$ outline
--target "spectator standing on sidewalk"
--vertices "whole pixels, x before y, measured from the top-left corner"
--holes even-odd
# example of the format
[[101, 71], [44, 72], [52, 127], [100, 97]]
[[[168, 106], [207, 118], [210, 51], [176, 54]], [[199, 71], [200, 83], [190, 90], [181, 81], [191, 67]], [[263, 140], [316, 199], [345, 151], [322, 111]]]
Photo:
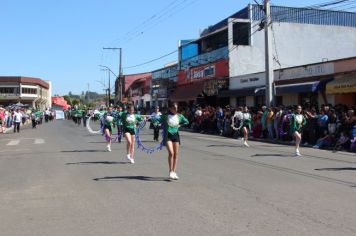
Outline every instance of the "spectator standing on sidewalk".
[[31, 114], [32, 128], [36, 128], [37, 123], [36, 118], [35, 110], [33, 110]]
[[22, 116], [23, 116], [21, 112], [20, 113], [19, 109], [15, 109], [17, 110], [15, 111], [13, 116], [14, 126], [14, 134], [17, 130], [18, 134], [20, 131], [20, 125], [22, 121]]
[[218, 107], [217, 111], [216, 112], [216, 122], [217, 130], [219, 135], [223, 135], [223, 129], [224, 117], [224, 113], [221, 107]]
[[327, 114], [326, 114], [324, 109], [322, 109], [318, 118], [318, 137], [320, 137], [320, 135], [324, 134], [325, 131], [328, 131], [328, 120], [329, 118]]
[[271, 141], [274, 137], [273, 131], [274, 127], [274, 121], [273, 123], [274, 115], [274, 108], [270, 107], [269, 106], [267, 115], [266, 119], [266, 123], [268, 132], [268, 137]]
[[279, 140], [280, 136], [280, 132], [279, 127], [280, 129], [281, 120], [283, 112], [283, 107], [277, 107], [275, 110], [276, 113], [275, 114], [273, 120], [273, 125], [276, 137], [275, 136], [275, 140]]
[[267, 117], [268, 111], [266, 106], [262, 106], [262, 112], [261, 121], [262, 129], [261, 138], [266, 138], [267, 136], [268, 131], [267, 128]]
[[50, 111], [48, 107], [45, 111], [45, 123], [48, 123], [51, 111], [50, 113]]

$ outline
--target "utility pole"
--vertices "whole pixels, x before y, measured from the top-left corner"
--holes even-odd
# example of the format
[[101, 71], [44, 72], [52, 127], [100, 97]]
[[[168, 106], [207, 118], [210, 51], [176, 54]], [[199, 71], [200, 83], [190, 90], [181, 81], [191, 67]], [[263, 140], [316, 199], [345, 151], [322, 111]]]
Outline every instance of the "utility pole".
[[119, 89], [118, 94], [114, 94], [117, 95], [118, 95], [118, 100], [121, 101], [122, 101], [122, 48], [110, 47], [105, 47], [102, 49], [107, 50], [119, 50], [119, 69], [118, 78], [115, 78], [119, 80]]
[[110, 79], [110, 71], [108, 70], [109, 81], [108, 86], [108, 103], [110, 108], [110, 103], [111, 95], [110, 97], [111, 93], [111, 89], [110, 86], [111, 86]]
[[265, 0], [264, 3], [265, 13], [266, 17], [265, 22], [265, 57], [266, 79], [266, 106], [269, 107], [273, 105], [274, 107], [275, 103], [274, 84], [273, 60], [272, 47], [272, 41], [271, 33], [270, 29], [272, 20], [270, 8], [270, 0]]
[[88, 88], [87, 91], [87, 101], [89, 104], [90, 100], [90, 96], [89, 83], [87, 83]]

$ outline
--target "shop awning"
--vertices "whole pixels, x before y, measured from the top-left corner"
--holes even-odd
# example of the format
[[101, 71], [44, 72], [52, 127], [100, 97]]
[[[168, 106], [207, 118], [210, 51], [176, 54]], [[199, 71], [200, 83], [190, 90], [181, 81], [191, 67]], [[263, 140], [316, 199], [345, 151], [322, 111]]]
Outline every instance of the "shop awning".
[[176, 88], [176, 89], [169, 97], [170, 100], [173, 101], [179, 102], [180, 101], [189, 101], [194, 100], [202, 93], [204, 84], [203, 81], [199, 81], [201, 82], [197, 82], [181, 86]]
[[340, 79], [337, 79], [331, 82], [326, 85], [326, 93], [329, 94], [334, 94], [351, 93], [355, 93], [356, 91], [356, 75], [353, 77], [348, 77]]
[[[325, 84], [331, 80], [332, 79], [327, 79], [329, 80], [316, 81], [312, 82], [298, 83], [294, 84], [278, 85], [276, 87], [276, 95], [289, 93], [293, 93], [314, 92], [321, 91], [325, 89]], [[219, 97], [243, 96], [260, 96], [265, 95], [265, 87], [261, 87], [255, 88], [249, 88], [233, 90], [222, 91], [219, 93]]]
[[280, 85], [276, 86], [276, 94], [279, 95], [277, 94], [295, 93], [314, 92], [315, 92], [319, 91], [322, 86], [320, 86], [320, 81], [315, 81], [317, 82], [311, 82], [292, 84], [284, 85]]
[[231, 97], [248, 96], [257, 96], [264, 95], [265, 93], [265, 89], [263, 88], [247, 88], [243, 89], [227, 90], [223, 90], [219, 92], [218, 97]]

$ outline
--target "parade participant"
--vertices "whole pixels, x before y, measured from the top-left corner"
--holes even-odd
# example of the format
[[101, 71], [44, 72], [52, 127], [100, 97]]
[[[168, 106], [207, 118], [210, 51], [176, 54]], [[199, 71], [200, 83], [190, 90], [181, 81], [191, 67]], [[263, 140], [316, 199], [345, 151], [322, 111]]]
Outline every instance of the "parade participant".
[[114, 121], [114, 116], [112, 107], [109, 107], [107, 112], [104, 115], [102, 119], [103, 119], [103, 128], [105, 136], [105, 138], [107, 142], [107, 149], [110, 153], [111, 152], [112, 134], [112, 129]]
[[124, 112], [123, 109], [123, 107], [119, 105], [116, 113], [115, 114], [116, 123], [118, 135], [118, 142], [121, 143], [122, 136], [123, 132], [123, 127], [122, 116]]
[[302, 127], [306, 125], [306, 119], [302, 113], [302, 107], [299, 105], [298, 105], [294, 114], [292, 115], [291, 120], [291, 124], [292, 134], [294, 135], [295, 139], [295, 155], [297, 156], [301, 156], [299, 149], [300, 144], [302, 137]]
[[159, 121], [160, 117], [162, 114], [159, 110], [159, 106], [156, 106], [155, 109], [155, 113], [154, 111], [151, 115], [151, 120], [154, 132], [154, 141], [158, 141], [159, 137], [159, 133], [160, 125]]
[[243, 110], [242, 117], [242, 129], [244, 136], [244, 146], [249, 147], [249, 144], [247, 143], [248, 139], [249, 130], [251, 130], [251, 126], [252, 120], [251, 114], [250, 114], [248, 109], [246, 105]]
[[189, 124], [189, 122], [182, 114], [178, 114], [178, 106], [176, 103], [172, 103], [169, 107], [169, 110], [168, 114], [162, 115], [160, 119], [160, 123], [162, 124], [164, 131], [166, 144], [168, 152], [169, 177], [171, 179], [178, 180], [179, 178], [176, 172], [178, 155], [180, 142], [179, 129], [180, 126]]
[[127, 158], [132, 164], [136, 163], [134, 161], [134, 153], [135, 137], [137, 130], [137, 123], [143, 120], [145, 118], [144, 117], [140, 115], [134, 114], [135, 110], [133, 105], [130, 105], [127, 110], [127, 111], [122, 114], [123, 130], [127, 143], [127, 149], [126, 147], [127, 153]]
[[238, 131], [236, 132], [236, 136], [237, 138], [240, 137], [240, 130], [242, 127], [242, 122], [241, 122], [243, 118], [243, 111], [242, 113], [243, 108], [242, 107], [238, 107], [235, 111], [233, 116], [232, 119], [231, 123], [231, 127], [234, 131]]

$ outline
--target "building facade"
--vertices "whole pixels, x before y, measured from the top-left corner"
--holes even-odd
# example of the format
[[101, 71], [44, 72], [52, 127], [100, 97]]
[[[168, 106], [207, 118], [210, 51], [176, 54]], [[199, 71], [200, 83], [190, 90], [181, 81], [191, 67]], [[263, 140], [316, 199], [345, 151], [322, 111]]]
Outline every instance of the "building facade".
[[[288, 82], [281, 82], [296, 79], [293, 73], [302, 75], [307, 72], [297, 66], [303, 65], [308, 66], [314, 76], [323, 76], [323, 73], [331, 75], [337, 72], [332, 67], [332, 63], [321, 63], [356, 56], [356, 44], [351, 42], [356, 42], [356, 13], [287, 7], [271, 6], [272, 22], [271, 31], [274, 63], [273, 68], [284, 74], [275, 74], [275, 83], [277, 95], [275, 103], [294, 104], [306, 102], [299, 99], [297, 93], [281, 96], [277, 94], [288, 91], [281, 86], [287, 86]], [[265, 30], [260, 30], [261, 22], [265, 16], [263, 11], [256, 5], [251, 5], [240, 11], [237, 15], [225, 20], [224, 24], [228, 26], [229, 36], [229, 56], [230, 90], [236, 90], [234, 96], [230, 97], [230, 105], [242, 104], [243, 97], [247, 94], [238, 93], [239, 89], [245, 89], [248, 85], [258, 84], [265, 80], [264, 75], [258, 73], [265, 71]], [[325, 103], [316, 97], [315, 91], [311, 91], [303, 87], [297, 87], [306, 91], [299, 91], [299, 95], [312, 103]], [[260, 105], [265, 104], [264, 97], [261, 92], [246, 97], [246, 104]], [[252, 82], [248, 77], [253, 73], [257, 73], [255, 78], [260, 78]], [[287, 76], [286, 71], [292, 73]], [[250, 101], [254, 95], [254, 102]], [[292, 70], [287, 68], [298, 67]]]
[[125, 84], [125, 96], [122, 102], [131, 104], [140, 109], [142, 108], [149, 109], [151, 105], [151, 88], [152, 74], [150, 73], [140, 73], [142, 74], [138, 74], [126, 75], [124, 76]]
[[52, 93], [51, 82], [42, 80], [38, 78], [27, 77], [17, 76], [0, 76], [0, 104], [6, 106], [20, 102], [25, 105], [28, 105], [37, 109], [44, 109], [50, 107], [52, 103], [51, 98]]
[[177, 78], [178, 72], [178, 65], [176, 62], [167, 65], [164, 67], [160, 69], [156, 70], [152, 72], [152, 78], [151, 95], [152, 99], [151, 103], [151, 107], [159, 106], [160, 107], [168, 107], [168, 99], [174, 90], [175, 90], [178, 77]]
[[[263, 28], [264, 12], [259, 5], [251, 4], [227, 18], [204, 30], [200, 35], [199, 39], [181, 41], [179, 48], [179, 72], [177, 86], [177, 90], [170, 98], [178, 101], [199, 100], [223, 104], [227, 103], [232, 105], [245, 103], [259, 105], [265, 103], [262, 91], [255, 93], [245, 89], [264, 85], [265, 79], [261, 72], [265, 72], [265, 33]], [[279, 70], [306, 65], [310, 65], [352, 57], [356, 57], [356, 13], [348, 12], [299, 8], [271, 6], [272, 22], [272, 33], [274, 65], [274, 70]], [[214, 65], [223, 60], [227, 63], [226, 74], [214, 74]], [[216, 87], [216, 89], [211, 89], [210, 94], [218, 94], [209, 101], [209, 93], [204, 92], [204, 87]], [[284, 102], [297, 102], [298, 98], [285, 95]], [[228, 84], [230, 92], [226, 92], [226, 87], [222, 84]], [[203, 81], [214, 80], [219, 82], [204, 83]], [[258, 78], [247, 78], [255, 73]], [[276, 80], [276, 85], [282, 86], [282, 82]], [[279, 93], [287, 91], [280, 86]], [[188, 91], [186, 98], [182, 95], [184, 91]], [[284, 97], [278, 96], [277, 103]], [[316, 99], [308, 95], [312, 99], [314, 103]], [[224, 78], [229, 82], [223, 82]], [[311, 91], [305, 91], [306, 95]]]
[[[275, 80], [274, 87], [276, 98], [276, 105], [294, 105], [298, 104], [318, 107], [322, 104], [333, 104], [331, 105], [342, 104], [352, 106], [356, 105], [356, 57], [317, 63], [282, 69], [273, 71]], [[266, 83], [265, 72], [259, 72], [230, 78], [230, 90], [222, 92], [219, 96], [233, 98], [230, 105], [235, 107], [246, 105], [252, 107], [259, 107], [265, 103]]]

